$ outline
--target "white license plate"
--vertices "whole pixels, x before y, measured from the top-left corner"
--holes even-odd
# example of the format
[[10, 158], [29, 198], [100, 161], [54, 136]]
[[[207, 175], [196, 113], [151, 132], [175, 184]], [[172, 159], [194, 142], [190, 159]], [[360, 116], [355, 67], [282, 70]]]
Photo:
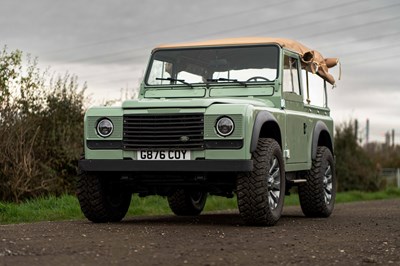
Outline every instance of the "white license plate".
[[140, 160], [190, 160], [190, 151], [184, 150], [159, 150], [155, 151], [149, 150], [142, 150], [137, 152], [137, 159]]

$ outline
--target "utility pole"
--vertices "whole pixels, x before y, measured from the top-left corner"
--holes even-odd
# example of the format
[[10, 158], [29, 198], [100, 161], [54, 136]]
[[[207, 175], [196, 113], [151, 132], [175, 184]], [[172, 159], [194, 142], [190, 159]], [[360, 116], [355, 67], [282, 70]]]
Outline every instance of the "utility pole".
[[391, 139], [390, 133], [388, 130], [385, 135], [385, 144], [386, 148], [390, 148], [390, 141], [391, 143], [390, 137]]
[[358, 144], [358, 121], [356, 118], [354, 122], [355, 123], [354, 128], [354, 135], [357, 142]]
[[367, 119], [366, 122], [366, 144], [370, 143], [369, 142], [369, 130], [370, 124], [369, 123], [369, 119]]
[[397, 176], [396, 174], [397, 180], [397, 187], [400, 188], [400, 168], [398, 168], [397, 171]]
[[392, 147], [395, 147], [395, 131], [396, 130], [392, 129]]

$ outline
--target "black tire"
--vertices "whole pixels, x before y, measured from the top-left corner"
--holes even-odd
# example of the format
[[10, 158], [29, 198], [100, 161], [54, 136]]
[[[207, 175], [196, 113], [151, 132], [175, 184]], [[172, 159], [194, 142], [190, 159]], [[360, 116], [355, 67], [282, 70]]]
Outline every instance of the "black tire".
[[194, 216], [198, 215], [203, 211], [207, 198], [207, 193], [203, 192], [187, 191], [183, 189], [176, 189], [172, 195], [168, 196], [168, 202], [171, 209], [174, 214], [180, 216]]
[[312, 163], [312, 168], [307, 173], [306, 178], [307, 182], [299, 184], [298, 190], [301, 207], [304, 214], [309, 217], [329, 217], [334, 209], [334, 203], [336, 195], [336, 180], [334, 159], [330, 150], [324, 146], [317, 147], [317, 154]]
[[277, 223], [281, 216], [284, 202], [285, 188], [285, 172], [281, 148], [279, 144], [274, 139], [266, 138], [260, 138], [258, 142], [257, 149], [252, 155], [254, 170], [248, 173], [242, 173], [238, 175], [237, 186], [237, 195], [239, 212], [246, 224], [251, 225], [262, 225], [271, 226]]
[[110, 178], [100, 177], [83, 173], [79, 175], [77, 183], [77, 196], [83, 213], [87, 219], [95, 223], [114, 222], [118, 222], [123, 219], [127, 212], [130, 204], [132, 193], [125, 190], [119, 185], [113, 184]]

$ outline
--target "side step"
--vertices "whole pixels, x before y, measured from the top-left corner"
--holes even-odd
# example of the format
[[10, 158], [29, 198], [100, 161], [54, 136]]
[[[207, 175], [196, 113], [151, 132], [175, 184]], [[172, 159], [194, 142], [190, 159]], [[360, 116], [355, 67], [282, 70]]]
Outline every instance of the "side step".
[[305, 183], [308, 181], [305, 179], [293, 179], [295, 180], [290, 180], [289, 183], [293, 184], [293, 185], [301, 183]]
[[287, 183], [288, 186], [286, 188], [285, 195], [287, 195], [287, 196], [291, 194], [289, 191], [290, 188], [294, 186], [296, 186], [301, 183], [305, 183], [308, 181], [305, 179], [294, 179], [292, 180], [288, 180]]

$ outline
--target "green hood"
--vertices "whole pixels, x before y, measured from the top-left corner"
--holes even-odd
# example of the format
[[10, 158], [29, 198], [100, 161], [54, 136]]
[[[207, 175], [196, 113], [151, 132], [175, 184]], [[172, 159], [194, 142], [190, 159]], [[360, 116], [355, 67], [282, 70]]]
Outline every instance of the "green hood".
[[197, 108], [206, 108], [214, 104], [249, 104], [255, 106], [270, 107], [274, 107], [274, 105], [271, 101], [267, 100], [261, 100], [246, 98], [248, 99], [228, 98], [203, 98], [201, 99], [149, 99], [129, 100], [125, 101], [122, 105], [122, 109], [145, 108], [175, 108], [180, 107]]

